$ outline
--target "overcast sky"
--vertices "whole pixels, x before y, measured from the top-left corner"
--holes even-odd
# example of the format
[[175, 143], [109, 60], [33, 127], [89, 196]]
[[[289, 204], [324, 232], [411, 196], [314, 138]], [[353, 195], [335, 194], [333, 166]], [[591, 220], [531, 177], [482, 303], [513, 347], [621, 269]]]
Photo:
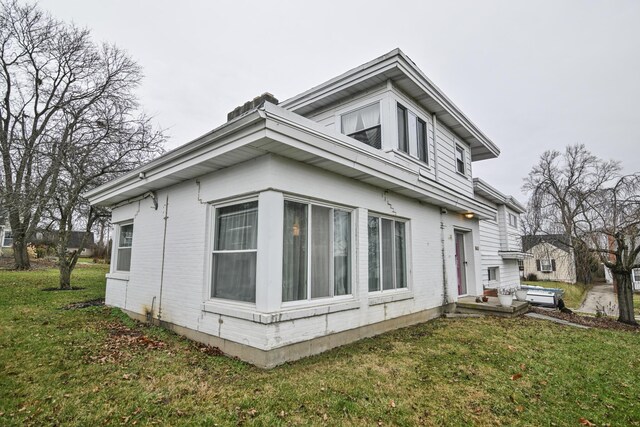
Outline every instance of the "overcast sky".
[[568, 144], [583, 143], [600, 158], [622, 160], [625, 172], [639, 171], [640, 152], [640, 1], [388, 1], [238, 1], [230, 2], [194, 1], [132, 1], [40, 0], [40, 6], [59, 18], [91, 29], [95, 40], [114, 43], [127, 51], [143, 67], [146, 76], [139, 93], [141, 104], [171, 136], [166, 148], [175, 148], [226, 122], [227, 112], [267, 90], [282, 101], [399, 46], [451, 100], [501, 148], [500, 158], [474, 163], [474, 175], [525, 202], [520, 190], [522, 180], [541, 153], [548, 149], [562, 149]]

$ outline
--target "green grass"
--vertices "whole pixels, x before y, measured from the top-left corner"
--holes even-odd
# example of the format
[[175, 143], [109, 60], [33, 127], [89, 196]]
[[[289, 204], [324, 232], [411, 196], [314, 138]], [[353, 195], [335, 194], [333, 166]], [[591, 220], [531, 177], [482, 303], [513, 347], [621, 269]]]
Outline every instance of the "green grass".
[[[83, 266], [74, 273], [75, 286], [86, 287], [85, 291], [42, 292], [40, 289], [56, 285], [56, 271], [14, 272], [0, 271], [0, 425], [164, 425], [488, 425], [579, 425], [581, 417], [599, 425], [640, 425], [640, 337], [638, 333], [592, 329], [581, 330], [526, 318], [511, 320], [494, 318], [437, 320], [372, 338], [267, 371], [224, 357], [205, 354], [197, 345], [160, 328], [138, 325], [116, 310], [102, 307], [62, 311], [61, 306], [103, 296], [105, 266]], [[148, 340], [134, 340], [112, 334], [126, 326], [145, 334]], [[147, 348], [145, 343], [164, 342]]]
[[545, 281], [525, 281], [524, 284], [544, 287], [549, 288], [560, 288], [565, 290], [563, 299], [567, 307], [575, 309], [581, 305], [585, 298], [587, 293], [591, 286], [578, 283], [576, 284], [571, 284], [563, 282]]

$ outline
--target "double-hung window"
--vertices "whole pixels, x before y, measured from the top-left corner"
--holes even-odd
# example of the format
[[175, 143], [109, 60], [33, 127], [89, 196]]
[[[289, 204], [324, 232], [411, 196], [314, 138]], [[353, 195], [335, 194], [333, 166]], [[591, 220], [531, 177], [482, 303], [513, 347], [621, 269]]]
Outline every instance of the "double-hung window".
[[540, 266], [540, 271], [543, 272], [550, 272], [554, 271], [553, 266], [554, 262], [555, 261], [548, 258], [544, 258], [539, 260]]
[[296, 301], [352, 294], [351, 275], [351, 211], [316, 204], [285, 200], [284, 205], [283, 260], [283, 281], [282, 298], [283, 302]]
[[222, 207], [216, 209], [215, 219], [214, 244], [212, 268], [212, 297], [245, 302], [255, 302], [256, 286], [257, 240], [258, 201], [253, 201]]
[[517, 227], [517, 218], [515, 214], [509, 213], [508, 216], [509, 225], [513, 227]]
[[488, 279], [490, 282], [493, 281], [497, 281], [499, 278], [499, 267], [489, 267], [488, 270]]
[[404, 222], [389, 219], [375, 216], [368, 216], [368, 250], [369, 292], [405, 288], [407, 287], [406, 238], [406, 228]]
[[457, 172], [463, 175], [465, 175], [465, 152], [463, 148], [459, 146], [456, 145], [455, 149], [456, 161], [456, 166]]
[[133, 236], [133, 223], [127, 224], [120, 224], [119, 229], [118, 244], [116, 258], [116, 271], [130, 271], [131, 261], [131, 256]]
[[409, 146], [408, 123], [408, 118], [407, 109], [401, 105], [397, 103], [397, 112], [398, 134], [398, 146], [399, 150], [408, 154], [409, 154]]
[[2, 244], [3, 247], [8, 247], [12, 246], [13, 242], [12, 231], [10, 230], [5, 230], [4, 233]]
[[382, 140], [381, 135], [380, 104], [377, 103], [352, 111], [341, 116], [341, 123], [342, 133], [357, 140], [375, 148], [380, 149]]

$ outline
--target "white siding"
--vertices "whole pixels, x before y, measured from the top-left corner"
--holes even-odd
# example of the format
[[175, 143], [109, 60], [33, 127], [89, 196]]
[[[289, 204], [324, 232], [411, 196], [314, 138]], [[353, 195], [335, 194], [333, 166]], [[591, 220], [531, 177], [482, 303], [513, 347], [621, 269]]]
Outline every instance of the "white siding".
[[[471, 165], [471, 155], [469, 147], [452, 134], [445, 126], [438, 122], [436, 128], [436, 144], [438, 167], [438, 177], [440, 182], [457, 192], [473, 197], [473, 187]], [[465, 152], [465, 175], [458, 173], [456, 167], [456, 159], [455, 154], [456, 146], [463, 148]]]

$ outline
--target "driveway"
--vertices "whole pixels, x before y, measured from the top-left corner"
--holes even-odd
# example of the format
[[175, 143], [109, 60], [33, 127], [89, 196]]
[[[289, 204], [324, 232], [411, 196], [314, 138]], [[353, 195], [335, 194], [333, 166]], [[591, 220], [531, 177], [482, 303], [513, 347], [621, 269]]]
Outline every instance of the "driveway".
[[603, 313], [607, 315], [617, 317], [618, 315], [618, 307], [617, 298], [614, 292], [613, 284], [596, 284], [588, 293], [580, 308], [576, 311], [581, 312], [595, 314], [599, 312]]

